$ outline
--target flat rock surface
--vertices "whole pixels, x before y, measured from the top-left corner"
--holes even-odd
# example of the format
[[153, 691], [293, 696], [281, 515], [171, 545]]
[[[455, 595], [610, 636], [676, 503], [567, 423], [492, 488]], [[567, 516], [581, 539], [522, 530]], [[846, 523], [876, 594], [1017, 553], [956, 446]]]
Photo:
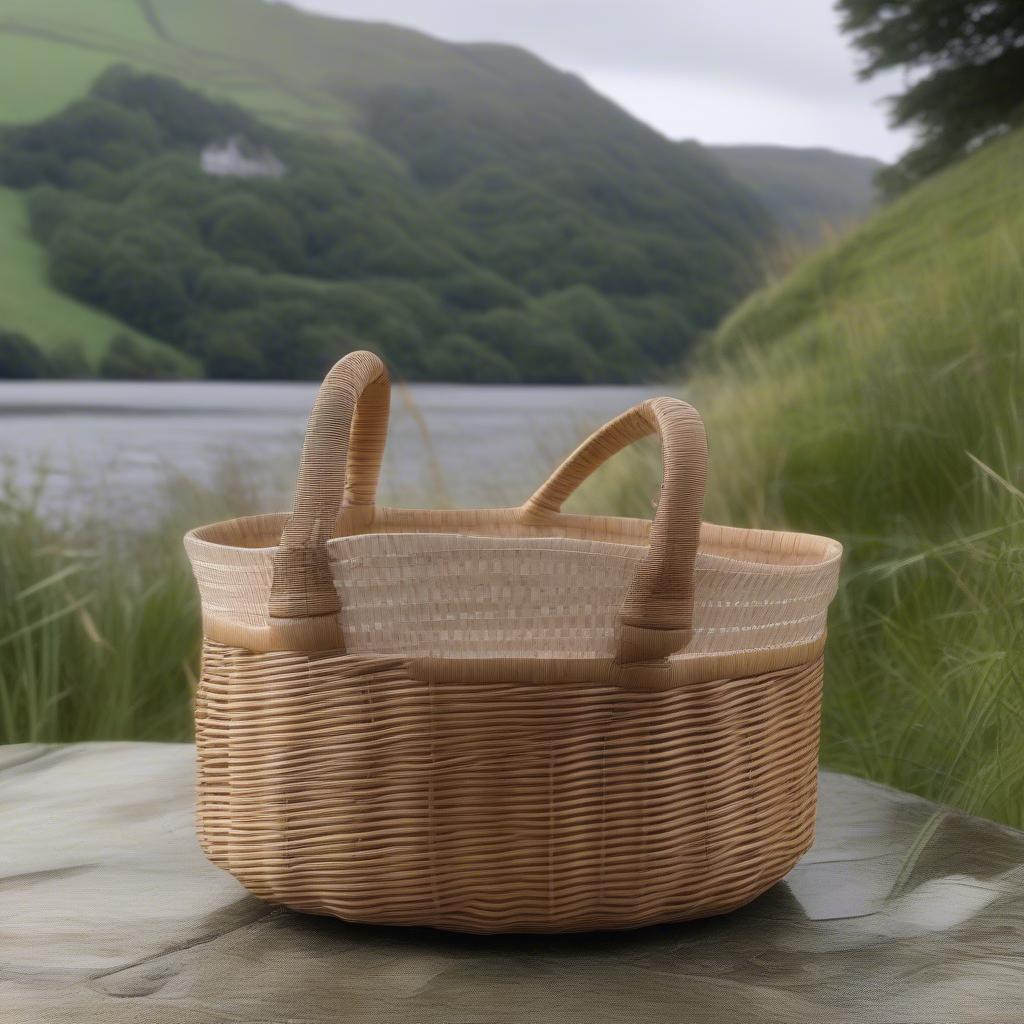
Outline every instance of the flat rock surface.
[[817, 843], [786, 879], [744, 910], [711, 921], [589, 936], [482, 938], [422, 930], [375, 928], [297, 914], [262, 903], [202, 857], [193, 833], [194, 748], [151, 743], [0, 747], [0, 1020], [3, 1024], [141, 1022], [148, 1024], [365, 1024], [496, 1024], [500, 1022], [738, 1024], [753, 1022], [872, 1024], [948, 1024], [1024, 1022], [1024, 833], [945, 809], [917, 798], [845, 776], [823, 772]]

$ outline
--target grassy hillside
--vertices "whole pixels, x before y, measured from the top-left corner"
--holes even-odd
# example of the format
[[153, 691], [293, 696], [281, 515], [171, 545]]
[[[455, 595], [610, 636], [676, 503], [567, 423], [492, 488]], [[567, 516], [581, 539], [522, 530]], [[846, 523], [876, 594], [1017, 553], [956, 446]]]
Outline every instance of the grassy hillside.
[[[0, 325], [33, 338], [44, 351], [53, 352], [70, 343], [79, 345], [85, 357], [94, 367], [113, 336], [126, 329], [123, 323], [55, 290], [49, 283], [45, 249], [30, 236], [27, 212], [21, 195], [13, 190], [0, 188]], [[180, 364], [182, 372], [188, 375], [195, 372], [193, 361], [137, 331], [132, 331], [141, 346], [170, 353]]]
[[101, 71], [117, 62], [173, 76], [223, 96], [236, 98], [254, 110], [296, 123], [296, 119], [342, 137], [348, 135], [349, 112], [327, 92], [310, 87], [309, 82], [325, 70], [324, 60], [311, 60], [309, 49], [324, 32], [323, 21], [283, 7], [276, 8], [257, 0], [169, 0], [48, 0], [44, 5], [26, 0], [0, 0], [0, 77], [0, 123], [27, 123], [52, 114], [80, 96]]
[[783, 234], [799, 242], [817, 243], [835, 236], [866, 217], [877, 202], [873, 177], [883, 165], [879, 160], [817, 148], [797, 148], [757, 145], [709, 146], [712, 153], [722, 161], [736, 179], [756, 193], [775, 218]]
[[[831, 620], [823, 755], [828, 764], [1024, 826], [1024, 177], [1024, 133], [1017, 132], [909, 193], [835, 248], [812, 259], [781, 284], [751, 297], [719, 331], [704, 368], [686, 387], [707, 418], [712, 454], [708, 518], [747, 525], [787, 525], [840, 538], [847, 550], [843, 587]], [[620, 478], [607, 498], [641, 511], [655, 471], [648, 465], [645, 481]]]
[[[55, 112], [80, 96], [99, 71], [117, 62], [173, 76], [224, 98], [232, 98], [261, 116], [276, 118], [283, 127], [313, 126], [338, 138], [351, 138], [359, 114], [347, 98], [389, 85], [447, 86], [471, 93], [493, 91], [496, 77], [478, 57], [486, 48], [450, 44], [402, 27], [315, 16], [284, 4], [247, 0], [0, 0], [0, 52], [10, 58], [1, 64], [0, 122], [24, 123]], [[523, 53], [524, 63], [541, 64]]]
[[[133, 199], [119, 183], [100, 188], [92, 164], [106, 174], [121, 173], [146, 148], [143, 125], [125, 146], [125, 125], [112, 148], [99, 136], [89, 153], [54, 141], [54, 133], [79, 106], [97, 72], [116, 64], [169, 76], [218, 100], [230, 99], [269, 127], [329, 139], [353, 161], [376, 164], [375, 177], [398, 212], [418, 203], [428, 214], [401, 245], [419, 247], [418, 266], [437, 261], [422, 254], [430, 247], [451, 252], [428, 272], [438, 279], [423, 288], [443, 306], [452, 288], [465, 298], [465, 283], [437, 283], [455, 264], [486, 269], [515, 301], [480, 300], [480, 281], [472, 281], [470, 302], [510, 314], [477, 330], [434, 310], [427, 334], [396, 347], [394, 339], [362, 334], [361, 343], [384, 348], [412, 376], [460, 374], [478, 347], [498, 350], [504, 367], [479, 371], [493, 379], [516, 379], [520, 350], [526, 363], [551, 365], [551, 381], [638, 378], [678, 362], [759, 278], [759, 255], [773, 235], [772, 220], [751, 192], [721, 173], [715, 160], [695, 144], [676, 146], [600, 96], [577, 77], [553, 69], [525, 51], [500, 45], [454, 45], [397, 27], [324, 18], [260, 0], [61, 0], [40, 5], [21, 0], [0, 0], [0, 95], [0, 120], [22, 132], [22, 150], [60, 149], [69, 174], [5, 173], [5, 182], [24, 188], [47, 182], [127, 204]], [[551, 332], [519, 321], [518, 307], [533, 300], [578, 307]], [[351, 242], [384, 254], [389, 276], [408, 280], [408, 272], [393, 273], [394, 231], [381, 230]], [[599, 310], [600, 340], [581, 337], [603, 299], [614, 307], [614, 324]], [[366, 260], [359, 268], [312, 274], [366, 285]], [[403, 357], [404, 347], [418, 352], [437, 344], [444, 350], [437, 360]], [[302, 239], [311, 261], [323, 238]], [[539, 360], [528, 350], [539, 333], [545, 352]], [[148, 323], [141, 328], [167, 341], [170, 333]], [[189, 139], [195, 161], [202, 145], [217, 139]], [[147, 109], [159, 134], [162, 111]], [[564, 292], [586, 288], [583, 304]], [[357, 217], [360, 196], [353, 192], [348, 203]], [[570, 350], [567, 368], [556, 350]]]

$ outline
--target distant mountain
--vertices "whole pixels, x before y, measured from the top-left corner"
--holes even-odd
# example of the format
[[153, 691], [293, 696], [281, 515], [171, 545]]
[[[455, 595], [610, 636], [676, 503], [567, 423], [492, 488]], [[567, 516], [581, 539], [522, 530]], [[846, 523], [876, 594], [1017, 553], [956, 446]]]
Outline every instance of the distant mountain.
[[708, 147], [728, 168], [736, 180], [750, 188], [765, 204], [778, 223], [782, 232], [802, 241], [818, 241], [832, 233], [840, 232], [864, 218], [876, 203], [873, 175], [885, 165], [880, 160], [817, 148], [793, 148], [765, 145], [736, 145]]
[[[0, 288], [0, 327], [29, 332], [18, 311], [33, 310], [32, 335], [44, 347], [75, 340], [69, 298], [115, 317], [142, 335], [184, 351], [212, 373], [311, 376], [348, 344], [380, 348], [406, 376], [558, 381], [640, 380], [676, 364], [758, 280], [758, 256], [775, 227], [761, 202], [695, 143], [677, 146], [592, 90], [519, 48], [486, 44], [456, 45], [390, 25], [324, 18], [260, 0], [0, 0], [0, 122], [10, 124], [0, 161], [0, 181], [27, 196], [46, 188], [33, 207], [36, 271], [32, 300], [8, 302]], [[241, 166], [232, 146], [267, 147], [288, 169], [279, 179], [212, 173], [199, 178], [201, 152], [209, 167]], [[225, 302], [245, 305], [242, 295], [259, 294], [263, 352], [243, 352], [241, 339], [253, 337], [252, 324], [227, 331]], [[102, 359], [107, 341], [94, 335], [107, 320], [80, 318], [93, 359]], [[300, 309], [305, 351], [294, 360], [283, 334]], [[46, 291], [54, 280], [63, 291], [60, 324], [49, 330]], [[0, 264], [26, 247], [0, 220]], [[310, 319], [315, 289], [333, 288], [330, 310]], [[142, 275], [164, 304], [146, 306]], [[95, 278], [81, 275], [91, 260], [109, 260]], [[145, 238], [146, 270], [133, 257]], [[187, 269], [201, 248], [203, 273]]]

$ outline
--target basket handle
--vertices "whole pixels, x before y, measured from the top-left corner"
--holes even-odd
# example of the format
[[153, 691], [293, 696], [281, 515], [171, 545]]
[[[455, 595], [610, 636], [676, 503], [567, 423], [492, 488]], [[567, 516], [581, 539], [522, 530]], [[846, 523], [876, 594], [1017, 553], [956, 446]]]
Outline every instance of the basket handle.
[[337, 362], [324, 379], [307, 424], [293, 507], [274, 555], [269, 617], [295, 619], [336, 614], [340, 607], [324, 544], [333, 534], [342, 507], [374, 505], [389, 418], [390, 384], [387, 368], [377, 355], [367, 351], [353, 351]]
[[661, 659], [684, 648], [691, 640], [694, 593], [694, 569], [701, 527], [707, 467], [707, 446], [703, 420], [691, 405], [676, 399], [664, 397], [645, 401], [606, 424], [582, 443], [519, 510], [522, 519], [540, 524], [559, 512], [564, 502], [600, 465], [628, 446], [655, 432], [661, 437], [663, 480], [647, 552], [638, 564], [619, 613], [616, 661], [625, 664]]

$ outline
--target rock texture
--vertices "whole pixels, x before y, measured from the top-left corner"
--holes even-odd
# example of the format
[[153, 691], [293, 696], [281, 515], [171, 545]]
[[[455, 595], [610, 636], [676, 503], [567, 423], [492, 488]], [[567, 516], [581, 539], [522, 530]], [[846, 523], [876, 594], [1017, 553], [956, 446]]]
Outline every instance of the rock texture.
[[1024, 1019], [1024, 834], [853, 778], [823, 773], [817, 845], [786, 880], [740, 913], [696, 924], [590, 936], [490, 938], [360, 926], [296, 914], [264, 904], [203, 859], [193, 836], [193, 749], [183, 745], [93, 744], [62, 747], [0, 746], [0, 1019], [6, 1024], [224, 1024], [378, 1024], [466, 1024], [674, 1022], [692, 1024], [839, 1022], [846, 1024], [996, 1024]]

